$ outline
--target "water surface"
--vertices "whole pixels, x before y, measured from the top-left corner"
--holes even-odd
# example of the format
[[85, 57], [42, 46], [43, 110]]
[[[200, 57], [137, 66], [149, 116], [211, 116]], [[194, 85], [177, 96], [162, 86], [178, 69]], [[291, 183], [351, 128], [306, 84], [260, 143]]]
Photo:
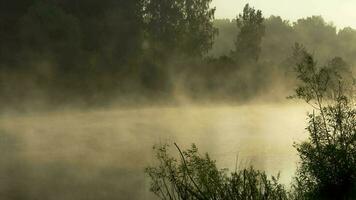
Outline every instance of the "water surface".
[[92, 111], [69, 111], [31, 114], [3, 115], [0, 120], [0, 149], [2, 153], [0, 171], [0, 193], [1, 199], [77, 199], [152, 199], [152, 195], [148, 192], [149, 181], [143, 172], [145, 166], [154, 164], [152, 146], [158, 143], [169, 143], [176, 142], [183, 148], [189, 147], [191, 143], [195, 143], [202, 152], [209, 152], [212, 158], [216, 159], [219, 167], [234, 169], [237, 155], [239, 162], [239, 166], [252, 165], [259, 169], [265, 170], [270, 174], [281, 172], [281, 182], [289, 183], [297, 162], [296, 152], [292, 146], [294, 141], [299, 141], [306, 137], [304, 131], [306, 115], [306, 109], [301, 106], [289, 105], [265, 105], [219, 106], [199, 106], [157, 107], [134, 109], [107, 109]]

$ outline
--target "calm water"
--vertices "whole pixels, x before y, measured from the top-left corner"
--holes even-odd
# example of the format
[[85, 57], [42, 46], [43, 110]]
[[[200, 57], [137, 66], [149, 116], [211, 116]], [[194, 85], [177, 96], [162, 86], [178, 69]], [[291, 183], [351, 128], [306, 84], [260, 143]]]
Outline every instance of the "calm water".
[[296, 153], [292, 146], [294, 141], [299, 141], [306, 137], [305, 128], [306, 110], [303, 106], [280, 105], [251, 105], [247, 106], [193, 106], [179, 107], [128, 109], [117, 109], [93, 111], [69, 111], [46, 114], [3, 115], [0, 120], [0, 149], [2, 153], [0, 160], [0, 199], [76, 199], [152, 199], [152, 195], [148, 192], [149, 182], [143, 172], [144, 167], [153, 163], [152, 146], [157, 143], [176, 142], [183, 148], [187, 148], [191, 143], [195, 143], [202, 152], [209, 152], [212, 158], [217, 160], [219, 167], [234, 168], [237, 155], [239, 159], [240, 166], [253, 165], [257, 168], [265, 170], [270, 174], [281, 172], [281, 182], [288, 184], [294, 172], [297, 160]]

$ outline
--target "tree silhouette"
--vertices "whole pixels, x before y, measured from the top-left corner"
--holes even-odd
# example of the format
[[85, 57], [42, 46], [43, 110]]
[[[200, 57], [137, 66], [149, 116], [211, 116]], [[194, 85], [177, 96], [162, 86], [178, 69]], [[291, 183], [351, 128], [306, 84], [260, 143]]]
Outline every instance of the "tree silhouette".
[[236, 62], [245, 63], [252, 63], [258, 61], [261, 50], [261, 46], [262, 38], [265, 33], [264, 19], [262, 15], [262, 10], [256, 10], [248, 4], [246, 4], [243, 10], [243, 13], [238, 16], [236, 20], [237, 26], [239, 31], [235, 43], [235, 49], [232, 53], [233, 57], [238, 61]]
[[200, 56], [210, 50], [212, 46], [214, 37], [217, 32], [216, 28], [213, 27], [213, 23], [215, 8], [210, 8], [211, 0], [175, 0], [171, 1], [159, 0], [144, 0], [143, 6], [144, 12], [144, 21], [146, 25], [146, 31], [150, 47], [160, 55], [165, 54], [168, 52], [173, 53], [179, 53], [192, 56]]

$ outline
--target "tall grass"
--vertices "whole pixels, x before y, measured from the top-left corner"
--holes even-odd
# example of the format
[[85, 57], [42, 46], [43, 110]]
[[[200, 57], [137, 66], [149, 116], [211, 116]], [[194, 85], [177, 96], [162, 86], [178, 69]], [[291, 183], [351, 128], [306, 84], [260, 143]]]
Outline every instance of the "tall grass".
[[257, 170], [251, 167], [247, 169], [238, 170], [237, 168], [234, 172], [229, 173], [227, 169], [218, 169], [214, 160], [211, 159], [208, 154], [200, 155], [197, 148], [194, 144], [190, 149], [183, 151], [175, 144], [180, 156], [178, 159], [168, 154], [168, 145], [155, 146], [154, 149], [156, 153], [157, 162], [157, 166], [146, 168], [146, 172], [151, 179], [151, 191], [156, 194], [159, 199], [166, 200], [241, 200], [249, 199], [262, 200], [282, 200], [287, 199], [288, 194], [284, 186], [278, 183], [278, 177], [268, 177], [265, 172]]

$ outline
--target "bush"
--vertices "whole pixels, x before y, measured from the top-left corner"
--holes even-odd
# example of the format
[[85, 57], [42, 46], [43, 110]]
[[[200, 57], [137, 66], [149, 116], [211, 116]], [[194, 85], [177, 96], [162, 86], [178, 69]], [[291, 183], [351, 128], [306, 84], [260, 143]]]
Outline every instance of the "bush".
[[351, 75], [352, 73], [345, 73], [345, 68], [340, 67], [340, 58], [334, 58], [327, 67], [317, 67], [312, 55], [299, 46], [296, 50], [296, 54], [301, 56], [296, 68], [300, 82], [297, 88], [295, 97], [303, 100], [311, 105], [314, 109], [313, 113], [308, 115], [308, 125], [306, 129], [309, 133], [309, 140], [295, 145], [300, 157], [300, 162], [293, 186], [295, 199], [356, 199], [356, 111], [355, 106], [352, 102], [355, 87], [353, 83], [353, 78], [345, 78], [340, 74]]
[[278, 199], [282, 200], [287, 199], [287, 193], [284, 187], [278, 183], [278, 176], [269, 178], [265, 173], [251, 168], [240, 170], [236, 170], [229, 175], [227, 169], [219, 170], [217, 167], [215, 161], [210, 158], [208, 154], [201, 156], [197, 148], [194, 144], [190, 149], [182, 152], [176, 144], [175, 144], [180, 154], [180, 159], [170, 156], [168, 152], [169, 145], [155, 146], [154, 148], [158, 162], [157, 167], [150, 167], [146, 168], [146, 172], [151, 179], [151, 191], [156, 194], [159, 198], [164, 200], [169, 199], [179, 199], [190, 200], [201, 199], [228, 200], [232, 199], [241, 200], [247, 199], [262, 200], [274, 200]]

